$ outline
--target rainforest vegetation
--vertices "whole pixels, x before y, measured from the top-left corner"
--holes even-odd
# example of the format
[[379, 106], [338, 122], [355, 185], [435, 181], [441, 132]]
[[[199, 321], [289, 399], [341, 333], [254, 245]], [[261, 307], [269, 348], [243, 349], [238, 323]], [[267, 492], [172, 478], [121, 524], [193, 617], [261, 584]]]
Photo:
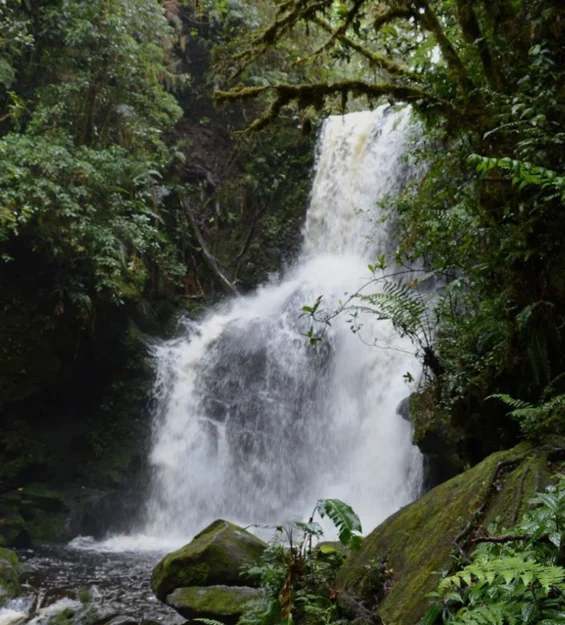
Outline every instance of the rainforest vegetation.
[[[302, 308], [313, 319], [309, 338], [315, 349], [335, 314], [355, 317], [363, 310], [392, 321], [399, 334], [410, 337], [425, 372], [409, 402], [415, 441], [425, 453], [440, 457], [450, 476], [460, 473], [495, 452], [565, 434], [565, 8], [561, 0], [169, 0], [0, 0], [0, 541], [24, 547], [30, 540], [23, 520], [10, 516], [1, 495], [33, 482], [115, 489], [140, 476], [139, 451], [148, 432], [147, 418], [153, 374], [147, 360], [149, 337], [168, 335], [180, 313], [194, 314], [226, 294], [247, 292], [284, 267], [296, 251], [307, 203], [316, 132], [324, 116], [383, 105], [411, 107], [415, 131], [406, 159], [422, 172], [417, 181], [381, 204], [395, 232], [396, 253], [368, 261], [372, 279], [337, 310], [326, 308], [323, 298]], [[475, 538], [476, 552], [460, 551], [454, 570], [440, 583], [425, 624], [563, 623], [563, 533], [565, 492], [562, 480], [532, 501], [532, 511], [506, 528], [495, 525]], [[334, 603], [320, 604], [319, 589], [330, 590], [342, 561], [339, 551], [322, 560], [310, 547], [319, 526], [305, 524], [299, 554], [272, 545], [253, 572], [276, 601], [298, 558], [303, 569], [291, 581], [298, 593], [285, 618], [326, 623], [340, 617]], [[385, 592], [395, 575], [381, 562], [373, 566], [379, 592]], [[269, 625], [266, 614], [250, 611], [243, 622]], [[411, 282], [397, 282], [398, 267], [415, 273]], [[47, 540], [61, 534], [44, 527], [39, 534]]]
[[[306, 204], [315, 136], [304, 138], [290, 115], [264, 136], [237, 136], [251, 111], [237, 107], [217, 112], [210, 97], [216, 80], [211, 64], [217, 47], [229, 48], [234, 33], [254, 22], [256, 11], [236, 7], [228, 13], [226, 5], [129, 0], [85, 2], [9, 0], [0, 4], [0, 349], [2, 355], [0, 369], [0, 493], [26, 482], [58, 479], [115, 486], [133, 471], [149, 429], [147, 420], [139, 417], [146, 413], [153, 374], [147, 363], [147, 336], [166, 336], [180, 312], [197, 310], [227, 292], [248, 290], [281, 268], [296, 249]], [[98, 475], [87, 463], [108, 457], [113, 458]], [[61, 437], [51, 426], [55, 422], [69, 435]], [[77, 463], [69, 476], [68, 453]]]

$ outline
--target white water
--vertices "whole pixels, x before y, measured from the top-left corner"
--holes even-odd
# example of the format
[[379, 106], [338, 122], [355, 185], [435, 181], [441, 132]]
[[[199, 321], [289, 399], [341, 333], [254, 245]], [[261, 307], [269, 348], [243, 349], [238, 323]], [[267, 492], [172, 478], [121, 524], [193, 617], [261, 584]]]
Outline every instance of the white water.
[[416, 378], [420, 370], [408, 341], [399, 339], [388, 322], [378, 322], [372, 317], [362, 318], [364, 338], [377, 342], [377, 347], [368, 346], [350, 330], [345, 317], [336, 319], [322, 343], [313, 350], [302, 335], [310, 322], [299, 314], [303, 305], [311, 305], [320, 294], [328, 307], [369, 279], [368, 265], [380, 253], [390, 252], [390, 237], [380, 220], [376, 201], [405, 184], [410, 173], [403, 160], [408, 132], [408, 111], [396, 113], [382, 109], [327, 119], [319, 143], [319, 154], [304, 234], [303, 249], [295, 266], [281, 281], [262, 287], [256, 294], [231, 300], [198, 322], [187, 322], [184, 336], [158, 347], [158, 411], [150, 460], [155, 472], [144, 531], [136, 536], [109, 539], [107, 549], [168, 548], [186, 543], [195, 533], [219, 517], [244, 524], [277, 522], [307, 517], [319, 497], [338, 497], [356, 509], [367, 531], [417, 496], [421, 483], [421, 456], [411, 444], [411, 426], [396, 413], [397, 404], [410, 392], [402, 377], [409, 370]]

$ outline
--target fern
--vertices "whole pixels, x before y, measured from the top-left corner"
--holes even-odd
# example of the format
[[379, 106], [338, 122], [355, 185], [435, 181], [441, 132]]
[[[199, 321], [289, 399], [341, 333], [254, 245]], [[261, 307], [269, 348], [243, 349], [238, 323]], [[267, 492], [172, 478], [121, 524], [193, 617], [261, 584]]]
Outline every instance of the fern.
[[565, 394], [561, 394], [535, 405], [519, 399], [514, 398], [506, 394], [493, 394], [486, 399], [499, 399], [512, 409], [508, 414], [519, 422], [524, 433], [529, 436], [537, 436], [546, 432], [556, 432], [561, 427], [563, 415], [565, 414]]
[[498, 399], [504, 402], [508, 406], [514, 410], [518, 410], [534, 408], [535, 407], [531, 404], [522, 400], [514, 398], [507, 394], [493, 394], [485, 399]]
[[[434, 598], [434, 603], [425, 617], [426, 625], [436, 625], [440, 614], [443, 625], [565, 625], [565, 569], [556, 564], [560, 561], [565, 532], [565, 476], [558, 476], [558, 483], [547, 487], [545, 491], [536, 495], [530, 502], [531, 507], [520, 523], [503, 534], [501, 541], [479, 541], [472, 562], [439, 582], [438, 592], [429, 594]], [[513, 406], [521, 401], [505, 396], [505, 402]], [[492, 524], [488, 529], [490, 539], [497, 528]]]
[[420, 293], [407, 284], [386, 281], [382, 292], [361, 296], [361, 300], [373, 306], [379, 318], [390, 320], [397, 331], [403, 336], [415, 337], [427, 330], [425, 326], [427, 307], [425, 302]]
[[473, 153], [469, 158], [469, 162], [476, 167], [477, 172], [485, 176], [490, 172], [497, 169], [509, 172], [512, 176], [511, 180], [513, 185], [519, 189], [517, 190], [522, 190], [529, 186], [537, 186], [543, 189], [549, 189], [553, 192], [552, 197], [558, 195], [563, 203], [565, 200], [565, 177], [557, 175], [555, 171], [544, 168], [540, 166], [536, 166], [529, 162], [512, 159], [506, 157], [502, 158], [484, 157]]
[[443, 579], [439, 585], [440, 592], [448, 589], [453, 586], [461, 589], [463, 582], [468, 586], [475, 584], [512, 584], [520, 580], [526, 586], [537, 584], [547, 592], [553, 587], [557, 587], [563, 582], [564, 572], [561, 567], [544, 565], [533, 561], [524, 560], [519, 557], [507, 557], [491, 560], [479, 561], [467, 566], [462, 570], [451, 576]]
[[451, 622], [463, 625], [503, 625], [508, 614], [507, 605], [504, 603], [497, 603], [499, 604], [481, 605], [470, 609], [466, 608], [462, 608], [457, 615], [456, 619]]

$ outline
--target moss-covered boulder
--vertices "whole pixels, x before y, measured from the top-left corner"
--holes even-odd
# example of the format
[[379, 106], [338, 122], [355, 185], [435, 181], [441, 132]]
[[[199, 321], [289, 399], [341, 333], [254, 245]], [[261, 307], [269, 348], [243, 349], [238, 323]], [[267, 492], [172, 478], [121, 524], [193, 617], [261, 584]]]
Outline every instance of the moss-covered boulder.
[[223, 520], [217, 520], [200, 533], [187, 545], [165, 557], [155, 568], [152, 575], [152, 588], [157, 597], [162, 601], [177, 588], [186, 588], [192, 586], [239, 586], [243, 583], [254, 584], [242, 576], [242, 569], [256, 562], [266, 547], [265, 543], [240, 527]]
[[[487, 525], [497, 518], [503, 526], [512, 526], [526, 510], [528, 500], [548, 483], [562, 452], [555, 450], [562, 444], [554, 442], [536, 447], [524, 443], [511, 450], [494, 454], [475, 467], [432, 490], [419, 500], [396, 513], [375, 529], [363, 542], [361, 550], [350, 557], [338, 575], [337, 585], [340, 590], [348, 592], [378, 614], [387, 625], [417, 625], [430, 603], [425, 594], [434, 589], [439, 579], [434, 573], [449, 569], [452, 563], [451, 556], [455, 539], [472, 519], [475, 524]], [[387, 573], [384, 589], [374, 583], [382, 578], [383, 562]]]
[[7, 549], [0, 548], [0, 607], [2, 607], [7, 600], [16, 596], [19, 592], [19, 564], [18, 559], [15, 553]]
[[235, 625], [248, 604], [253, 601], [258, 600], [261, 596], [261, 590], [249, 587], [217, 585], [215, 586], [179, 588], [167, 596], [166, 603], [176, 610], [182, 616], [188, 619], [197, 618], [206, 618], [218, 620], [226, 625]]

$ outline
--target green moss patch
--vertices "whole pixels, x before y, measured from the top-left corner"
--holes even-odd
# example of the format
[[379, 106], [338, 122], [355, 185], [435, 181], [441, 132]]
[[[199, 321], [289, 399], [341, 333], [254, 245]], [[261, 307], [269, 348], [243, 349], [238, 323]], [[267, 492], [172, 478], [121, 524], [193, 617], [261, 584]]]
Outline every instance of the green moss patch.
[[195, 618], [204, 618], [217, 619], [226, 625], [235, 624], [249, 603], [260, 599], [261, 591], [255, 588], [218, 585], [219, 586], [179, 588], [166, 597], [166, 602], [184, 617], [188, 619]]

